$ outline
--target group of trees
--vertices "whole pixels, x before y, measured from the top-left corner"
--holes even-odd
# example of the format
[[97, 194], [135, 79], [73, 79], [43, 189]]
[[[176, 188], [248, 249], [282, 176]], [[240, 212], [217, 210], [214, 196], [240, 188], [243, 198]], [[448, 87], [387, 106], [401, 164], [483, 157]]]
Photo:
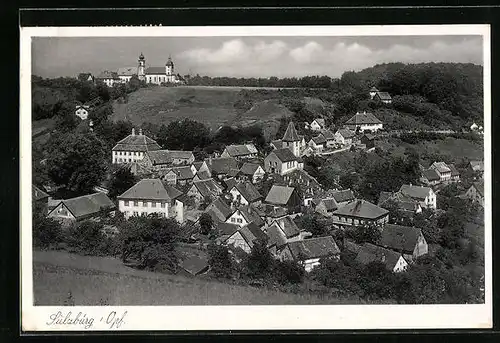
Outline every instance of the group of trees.
[[294, 77], [288, 78], [268, 77], [270, 78], [247, 78], [225, 77], [217, 77], [201, 76], [197, 74], [196, 76], [185, 75], [184, 78], [189, 85], [216, 86], [229, 86], [252, 87], [295, 88], [328, 88], [331, 86], [332, 80], [329, 76], [307, 76], [299, 78]]

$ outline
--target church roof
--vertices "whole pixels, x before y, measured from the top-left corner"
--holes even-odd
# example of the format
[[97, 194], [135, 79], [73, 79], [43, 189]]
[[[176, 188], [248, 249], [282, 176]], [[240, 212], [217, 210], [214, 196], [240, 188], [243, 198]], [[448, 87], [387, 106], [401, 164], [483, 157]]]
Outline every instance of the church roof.
[[145, 69], [145, 74], [150, 75], [166, 75], [166, 71], [164, 67], [149, 67]]
[[297, 133], [294, 123], [291, 121], [288, 125], [287, 129], [284, 135], [282, 140], [286, 142], [289, 142], [300, 141], [300, 139]]
[[129, 76], [136, 75], [137, 73], [137, 67], [121, 67], [123, 68], [119, 68], [117, 72], [118, 76]]

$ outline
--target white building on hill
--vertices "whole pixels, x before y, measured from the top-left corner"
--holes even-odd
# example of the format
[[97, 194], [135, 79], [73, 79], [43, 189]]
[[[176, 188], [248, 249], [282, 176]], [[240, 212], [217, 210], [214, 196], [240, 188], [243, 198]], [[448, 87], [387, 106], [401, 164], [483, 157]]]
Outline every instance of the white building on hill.
[[148, 151], [154, 151], [162, 149], [154, 140], [142, 134], [142, 129], [140, 129], [138, 135], [135, 134], [135, 129], [133, 128], [131, 134], [117, 143], [112, 150], [112, 163], [116, 164], [136, 162], [142, 160]]

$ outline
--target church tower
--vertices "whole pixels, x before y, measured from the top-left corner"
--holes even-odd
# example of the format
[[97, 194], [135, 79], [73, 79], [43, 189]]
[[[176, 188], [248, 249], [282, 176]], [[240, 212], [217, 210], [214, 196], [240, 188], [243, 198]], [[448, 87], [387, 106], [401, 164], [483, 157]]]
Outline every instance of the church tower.
[[168, 77], [174, 75], [174, 63], [172, 61], [171, 57], [169, 56], [168, 60], [165, 67], [166, 69], [167, 80], [168, 79], [170, 78]]
[[137, 73], [139, 80], [143, 81], [144, 79], [145, 81], [145, 58], [141, 51], [138, 62], [138, 68]]
[[289, 148], [296, 157], [300, 157], [300, 137], [299, 137], [293, 122], [291, 120], [284, 135], [282, 140], [283, 144], [283, 148]]

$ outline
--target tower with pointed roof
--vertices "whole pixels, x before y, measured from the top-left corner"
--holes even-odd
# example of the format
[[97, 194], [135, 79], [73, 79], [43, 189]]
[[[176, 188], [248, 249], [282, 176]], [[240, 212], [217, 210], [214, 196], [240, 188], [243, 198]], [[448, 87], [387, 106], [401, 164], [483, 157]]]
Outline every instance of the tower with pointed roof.
[[291, 150], [293, 154], [297, 157], [300, 157], [300, 138], [297, 132], [294, 124], [291, 120], [287, 128], [282, 140], [283, 144], [283, 148], [287, 148]]
[[145, 58], [142, 52], [141, 53], [138, 60], [138, 67], [137, 74], [140, 81], [141, 79], [141, 81], [145, 79]]
[[174, 64], [172, 60], [170, 54], [168, 60], [166, 63], [165, 68], [166, 68], [165, 70], [167, 77], [172, 76], [174, 73]]

